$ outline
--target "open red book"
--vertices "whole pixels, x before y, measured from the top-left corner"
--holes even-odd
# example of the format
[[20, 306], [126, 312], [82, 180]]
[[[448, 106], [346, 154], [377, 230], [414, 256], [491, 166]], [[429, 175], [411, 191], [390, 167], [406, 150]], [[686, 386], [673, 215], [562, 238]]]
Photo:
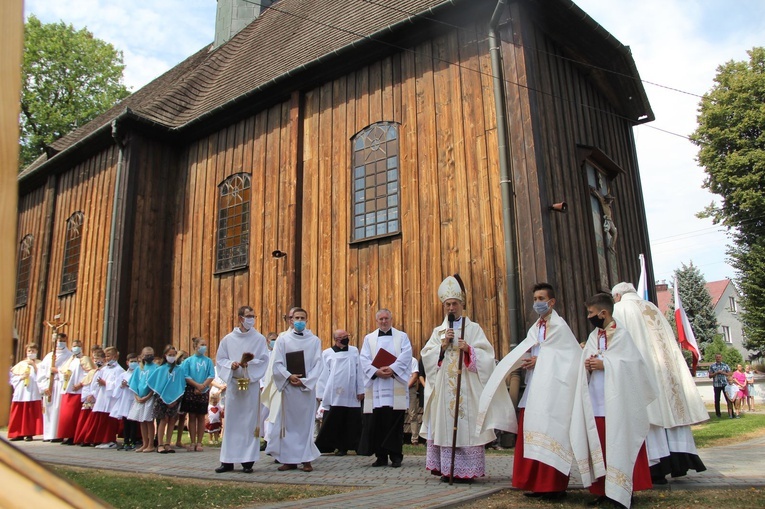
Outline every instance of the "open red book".
[[380, 347], [372, 363], [373, 366], [379, 369], [388, 366], [392, 365], [398, 358], [386, 350]]

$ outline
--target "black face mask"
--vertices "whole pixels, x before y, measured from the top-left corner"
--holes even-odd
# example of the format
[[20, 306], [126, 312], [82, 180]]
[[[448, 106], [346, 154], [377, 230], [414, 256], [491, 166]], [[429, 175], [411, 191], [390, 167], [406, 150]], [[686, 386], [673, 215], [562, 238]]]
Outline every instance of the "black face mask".
[[152, 355], [148, 355], [144, 356], [144, 361], [145, 363], [149, 363], [153, 362], [154, 356]]
[[340, 341], [343, 346], [348, 346], [349, 344], [349, 338], [343, 338], [345, 339], [341, 339]]
[[605, 319], [598, 316], [599, 315], [595, 315], [587, 318], [594, 327], [602, 329], [605, 324]]

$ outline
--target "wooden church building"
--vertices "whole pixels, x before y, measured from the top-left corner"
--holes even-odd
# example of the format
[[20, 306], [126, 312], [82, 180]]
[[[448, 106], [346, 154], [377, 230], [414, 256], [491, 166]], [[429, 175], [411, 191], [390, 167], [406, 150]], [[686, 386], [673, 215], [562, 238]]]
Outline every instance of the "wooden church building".
[[379, 307], [392, 310], [395, 326], [408, 332], [417, 352], [443, 318], [436, 288], [446, 275], [459, 273], [467, 286], [467, 314], [481, 324], [502, 357], [532, 322], [531, 289], [536, 282], [548, 281], [558, 289], [558, 309], [582, 341], [589, 331], [582, 301], [622, 280], [635, 281], [639, 273], [638, 254], [650, 251], [632, 127], [654, 118], [630, 51], [569, 0], [279, 0], [264, 8], [243, 0], [218, 0], [216, 40], [102, 115], [54, 143], [42, 157], [19, 175], [18, 272], [15, 319], [19, 337], [18, 356], [25, 341], [50, 343], [43, 322], [57, 314], [69, 323], [63, 330], [86, 345], [116, 345], [123, 356], [148, 344], [160, 349], [168, 342], [189, 351], [192, 336], [208, 337], [213, 357], [220, 338], [232, 329], [239, 305], [252, 305], [260, 332], [284, 330], [283, 316], [293, 304], [309, 310], [309, 326], [329, 346], [333, 329], [347, 328], [356, 344], [375, 327], [374, 316]]

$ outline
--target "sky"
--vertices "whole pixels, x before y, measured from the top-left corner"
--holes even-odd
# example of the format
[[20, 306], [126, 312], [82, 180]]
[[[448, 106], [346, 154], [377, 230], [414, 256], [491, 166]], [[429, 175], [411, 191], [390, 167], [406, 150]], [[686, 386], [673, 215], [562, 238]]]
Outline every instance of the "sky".
[[[656, 280], [671, 280], [675, 269], [692, 261], [709, 281], [735, 277], [735, 273], [726, 260], [727, 235], [709, 219], [699, 219], [695, 215], [709, 204], [720, 199], [703, 188], [705, 173], [696, 163], [697, 148], [686, 137], [695, 131], [699, 97], [712, 88], [717, 66], [731, 60], [746, 60], [748, 48], [765, 45], [765, 3], [760, 0], [575, 0], [576, 4], [622, 43], [630, 47], [656, 118], [653, 122], [634, 128]], [[26, 0], [25, 15], [34, 14], [44, 22], [64, 21], [78, 29], [86, 27], [97, 37], [111, 43], [123, 52], [125, 68], [125, 85], [136, 90], [211, 42], [214, 37], [216, 0], [132, 0], [128, 3], [108, 0]]]

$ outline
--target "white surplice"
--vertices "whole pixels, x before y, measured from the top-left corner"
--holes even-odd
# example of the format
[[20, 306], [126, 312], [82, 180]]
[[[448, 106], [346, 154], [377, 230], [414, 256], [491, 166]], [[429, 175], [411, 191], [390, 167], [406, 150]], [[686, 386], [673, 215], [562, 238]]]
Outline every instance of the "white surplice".
[[[660, 458], [668, 456], [670, 451], [698, 454], [690, 430], [690, 425], [708, 420], [709, 416], [668, 321], [653, 303], [643, 300], [635, 293], [630, 292], [622, 295], [621, 301], [615, 304], [613, 316], [615, 320], [626, 328], [650, 369], [658, 398], [647, 408], [652, 428], [647, 441], [647, 453], [651, 464], [657, 463]], [[669, 440], [668, 432], [671, 428], [673, 440]]]
[[[51, 440], [57, 438], [57, 434], [61, 399], [63, 392], [64, 377], [62, 372], [53, 375], [53, 382], [51, 395], [48, 397], [43, 397], [43, 420], [44, 432], [43, 436], [44, 440]], [[38, 367], [37, 382], [41, 394], [50, 387], [52, 352], [46, 355]], [[73, 354], [67, 347], [63, 349], [57, 349], [55, 367], [60, 370], [68, 361]]]
[[[253, 328], [245, 332], [237, 327], [222, 339], [216, 355], [216, 365], [218, 376], [226, 383], [225, 428], [221, 447], [220, 458], [221, 463], [246, 463], [258, 461], [260, 454], [260, 444], [257, 431], [260, 402], [259, 380], [264, 376], [268, 363], [268, 352], [264, 336]], [[253, 354], [254, 358], [244, 367], [240, 366], [236, 370], [232, 369], [232, 362], [240, 362], [242, 355], [247, 352]], [[249, 378], [249, 387], [245, 390], [238, 390], [237, 378]]]
[[[364, 379], [365, 392], [364, 413], [372, 413], [373, 408], [388, 406], [396, 410], [407, 410], [409, 406], [408, 397], [408, 382], [411, 375], [411, 368], [412, 350], [411, 343], [406, 333], [394, 328], [390, 328], [392, 335], [386, 335], [380, 336], [380, 330], [378, 329], [365, 336], [360, 354], [360, 364]], [[384, 349], [397, 358], [390, 366], [395, 375], [389, 378], [378, 378], [374, 377], [378, 368], [371, 364], [380, 349]]]
[[364, 394], [364, 388], [363, 375], [361, 370], [359, 350], [353, 346], [349, 346], [347, 351], [336, 352], [331, 348], [325, 349], [322, 353], [322, 360], [324, 368], [317, 393], [322, 400], [322, 406], [325, 410], [335, 406], [358, 408], [362, 405], [358, 399], [357, 394]]
[[13, 366], [10, 372], [10, 383], [13, 388], [12, 402], [28, 402], [41, 400], [41, 395], [36, 380], [37, 371], [41, 362], [37, 360], [32, 361], [34, 366], [31, 365], [25, 360]]
[[[651, 385], [644, 382], [650, 377], [650, 371], [626, 329], [613, 321], [606, 326], [607, 341], [603, 342], [598, 339], [600, 329], [596, 328], [590, 335], [581, 356], [574, 402], [570, 435], [572, 446], [584, 487], [588, 487], [598, 478], [605, 476], [605, 492], [607, 497], [629, 508], [631, 503], [633, 470], [640, 449], [645, 441], [649, 428], [647, 408], [656, 397]], [[584, 360], [594, 355], [602, 359], [604, 370], [589, 373], [584, 366]], [[597, 415], [604, 416], [606, 425], [606, 443], [602, 448], [594, 419]], [[603, 384], [598, 388], [590, 387], [599, 380]], [[607, 458], [607, 468], [603, 455], [604, 450]]]
[[[114, 392], [117, 386], [122, 380], [122, 376], [125, 370], [116, 362], [111, 365], [107, 364], [98, 371], [91, 383], [91, 393], [95, 398], [95, 402], [92, 409], [95, 412], [101, 412], [110, 414], [117, 402], [113, 397]], [[99, 379], [104, 381], [105, 385], [99, 384]]]
[[[270, 408], [269, 419], [274, 425], [269, 438], [266, 452], [283, 464], [296, 464], [310, 462], [319, 457], [320, 453], [314, 442], [314, 430], [317, 399], [316, 388], [323, 371], [321, 341], [308, 328], [301, 334], [291, 330], [277, 339], [273, 352], [273, 368], [271, 384], [274, 384], [281, 397], [280, 405], [276, 412]], [[287, 369], [286, 353], [303, 351], [306, 372], [300, 379], [304, 386], [300, 387], [291, 385], [288, 380], [291, 374]]]
[[123, 372], [116, 382], [111, 395], [114, 402], [110, 413], [110, 417], [121, 420], [128, 415], [135, 400], [135, 394], [130, 389], [128, 385], [134, 370], [128, 369]]

